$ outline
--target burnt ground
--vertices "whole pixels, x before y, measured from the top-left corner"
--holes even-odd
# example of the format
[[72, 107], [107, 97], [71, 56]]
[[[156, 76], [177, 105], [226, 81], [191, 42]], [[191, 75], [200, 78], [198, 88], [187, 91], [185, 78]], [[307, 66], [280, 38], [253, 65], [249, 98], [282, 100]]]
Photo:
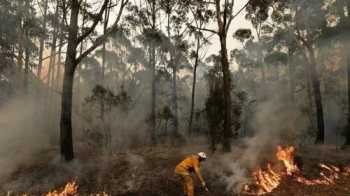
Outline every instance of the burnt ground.
[[[122, 196], [182, 196], [182, 187], [178, 178], [174, 175], [173, 170], [176, 164], [186, 155], [193, 152], [197, 152], [202, 147], [189, 146], [186, 148], [180, 149], [164, 145], [151, 148], [148, 147], [136, 149], [123, 153], [114, 153], [108, 156], [98, 156], [89, 152], [85, 147], [81, 147], [80, 153], [77, 153], [77, 160], [69, 164], [62, 163], [57, 156], [58, 151], [55, 149], [44, 151], [36, 156], [41, 158], [23, 163], [17, 170], [5, 179], [0, 179], [0, 195], [6, 195], [9, 190], [13, 195], [20, 195], [26, 192], [32, 195], [41, 195], [58, 187], [62, 187], [69, 181], [76, 179], [79, 185], [79, 195], [88, 195], [95, 193], [105, 192], [111, 195]], [[308, 186], [298, 183], [291, 179], [284, 179], [280, 186], [267, 196], [350, 196], [350, 176], [342, 175], [335, 185], [327, 186]], [[330, 163], [339, 166], [343, 166], [350, 163], [350, 150], [339, 151], [330, 146], [322, 147], [306, 148], [298, 154], [302, 157], [303, 166], [302, 169], [304, 174], [310, 178], [317, 177], [318, 171], [316, 166], [319, 162]], [[202, 191], [196, 181], [196, 195], [207, 196], [221, 196], [240, 195], [228, 190], [226, 184], [222, 181], [218, 175], [213, 175], [208, 168], [204, 167], [203, 172], [211, 192], [207, 193]]]

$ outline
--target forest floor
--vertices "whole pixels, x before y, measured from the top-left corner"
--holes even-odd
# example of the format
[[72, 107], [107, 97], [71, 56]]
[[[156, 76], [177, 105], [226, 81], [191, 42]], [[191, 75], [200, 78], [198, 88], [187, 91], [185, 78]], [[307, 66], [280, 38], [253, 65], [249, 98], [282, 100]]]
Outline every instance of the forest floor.
[[[21, 164], [17, 171], [12, 173], [9, 177], [0, 180], [0, 195], [21, 195], [24, 193], [29, 193], [29, 195], [43, 195], [49, 191], [62, 187], [69, 181], [76, 180], [79, 187], [79, 195], [90, 195], [98, 193], [105, 192], [113, 196], [179, 196], [183, 195], [180, 180], [173, 172], [176, 165], [185, 156], [191, 153], [203, 150], [204, 146], [187, 146], [181, 149], [172, 147], [167, 145], [163, 145], [152, 148], [148, 147], [136, 149], [123, 153], [116, 153], [106, 156], [97, 156], [81, 150], [77, 154], [76, 160], [68, 164], [62, 163], [57, 157], [58, 149], [40, 152], [36, 157], [41, 157]], [[324, 186], [307, 186], [299, 183], [287, 178], [283, 179], [281, 183], [269, 196], [350, 196], [350, 176], [341, 176], [334, 185]], [[314, 166], [321, 162], [333, 164], [341, 167], [350, 163], [350, 150], [336, 150], [334, 146], [324, 146], [322, 147], [313, 147], [306, 148], [298, 154], [302, 155], [303, 163], [303, 173], [307, 176], [312, 177], [316, 172]], [[203, 174], [211, 191], [208, 193], [200, 189], [198, 181], [195, 179], [196, 187], [196, 195], [205, 196], [215, 196], [244, 195], [227, 190], [228, 185], [217, 175], [211, 171], [216, 164], [219, 168], [219, 164], [220, 159], [213, 155], [214, 158], [203, 164]], [[87, 151], [82, 145], [79, 149], [84, 149]]]

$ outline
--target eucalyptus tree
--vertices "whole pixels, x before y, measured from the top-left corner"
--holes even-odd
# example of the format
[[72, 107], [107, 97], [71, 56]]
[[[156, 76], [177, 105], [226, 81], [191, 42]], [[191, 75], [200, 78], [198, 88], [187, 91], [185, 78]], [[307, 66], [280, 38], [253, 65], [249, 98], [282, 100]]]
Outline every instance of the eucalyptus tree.
[[208, 32], [217, 35], [219, 39], [220, 43], [220, 57], [221, 69], [223, 76], [223, 81], [222, 86], [224, 105], [224, 113], [223, 132], [222, 143], [224, 151], [231, 151], [231, 139], [238, 134], [232, 132], [232, 118], [231, 109], [232, 105], [231, 94], [232, 87], [231, 78], [230, 65], [228, 56], [227, 43], [227, 38], [232, 22], [246, 7], [250, 2], [249, 0], [242, 8], [240, 8], [235, 14], [234, 11], [235, 0], [227, 0], [223, 1], [219, 0], [196, 0], [197, 6], [204, 6], [207, 12], [213, 19], [217, 26], [215, 29], [203, 28], [199, 28], [199, 30]]
[[1, 0], [0, 13], [0, 56], [1, 60], [0, 67], [0, 82], [1, 88], [0, 86], [2, 92], [0, 98], [0, 104], [5, 103], [11, 96], [15, 92], [13, 86], [15, 86], [18, 79], [17, 74], [18, 69], [17, 69], [15, 60], [16, 58], [16, 51], [17, 33], [13, 33], [17, 31], [17, 26], [14, 24], [17, 24], [16, 4], [12, 1], [8, 0]]
[[187, 14], [188, 6], [188, 2], [178, 0], [174, 0], [168, 1], [164, 0], [160, 2], [162, 10], [166, 17], [166, 26], [165, 24], [166, 33], [165, 33], [168, 39], [165, 43], [170, 43], [165, 48], [168, 52], [169, 56], [167, 60], [168, 68], [170, 68], [172, 73], [171, 90], [171, 107], [173, 119], [173, 123], [174, 127], [173, 134], [174, 136], [178, 136], [178, 117], [178, 83], [177, 85], [178, 77], [178, 72], [182, 69], [188, 67], [187, 55], [189, 47], [189, 42], [187, 41], [188, 35], [188, 27], [187, 23], [190, 19]]
[[16, 23], [17, 18], [15, 12], [16, 8], [13, 2], [8, 0], [1, 0], [2, 7], [1, 5], [0, 10], [0, 57], [2, 60], [0, 67], [0, 73], [2, 74], [8, 69], [14, 68], [14, 60], [15, 56], [14, 51], [16, 43], [16, 34], [12, 32], [16, 32]]
[[190, 36], [191, 34], [195, 41], [194, 45], [194, 49], [192, 49], [190, 53], [190, 57], [194, 62], [192, 63], [193, 67], [193, 77], [191, 95], [191, 99], [190, 114], [188, 128], [188, 134], [191, 135], [192, 133], [192, 128], [193, 120], [195, 105], [196, 87], [197, 81], [197, 69], [203, 58], [203, 48], [210, 44], [209, 40], [210, 36], [206, 36], [200, 29], [204, 28], [208, 25], [211, 17], [211, 13], [206, 11], [205, 6], [198, 6], [194, 3], [189, 3], [187, 6], [189, 15], [191, 15], [192, 21], [188, 23]]
[[41, 25], [43, 30], [43, 32], [39, 39], [39, 57], [38, 61], [37, 74], [40, 79], [41, 77], [42, 68], [43, 62], [43, 57], [45, 46], [46, 27], [47, 23], [48, 9], [49, 0], [44, 0], [40, 2], [40, 10], [42, 10], [42, 21]]
[[339, 22], [336, 26], [336, 27], [328, 29], [330, 30], [328, 36], [334, 37], [336, 36], [341, 37], [340, 41], [344, 44], [345, 52], [346, 50], [344, 57], [346, 63], [347, 77], [348, 78], [347, 85], [348, 102], [347, 115], [347, 123], [345, 135], [346, 136], [345, 145], [350, 145], [350, 42], [349, 38], [350, 30], [350, 17], [349, 13], [350, 9], [350, 2], [345, 0], [340, 0], [335, 2], [335, 9], [331, 9], [336, 13], [332, 13], [339, 17]]
[[66, 161], [71, 161], [74, 157], [72, 127], [72, 107], [73, 89], [74, 75], [77, 67], [82, 60], [103, 43], [112, 32], [114, 32], [120, 28], [119, 22], [120, 23], [124, 9], [128, 2], [128, 0], [122, 0], [115, 2], [119, 5], [119, 9], [116, 14], [116, 18], [110, 27], [108, 27], [105, 33], [96, 37], [92, 42], [90, 46], [79, 55], [78, 54], [78, 46], [85, 40], [92, 36], [101, 20], [102, 16], [109, 4], [109, 0], [104, 0], [98, 12], [96, 13], [89, 13], [90, 25], [80, 34], [78, 33], [79, 25], [78, 20], [81, 9], [81, 5], [82, 1], [76, 0], [72, 0], [68, 2], [61, 1], [63, 9], [64, 17], [63, 15], [65, 21], [69, 21], [68, 28], [67, 51], [64, 68], [63, 84], [61, 108], [60, 135], [60, 140], [61, 154]]
[[[19, 11], [24, 13], [19, 14], [21, 23], [19, 27], [19, 33], [20, 39], [22, 46], [18, 46], [24, 48], [24, 75], [23, 82], [24, 92], [27, 93], [29, 92], [29, 79], [30, 71], [33, 66], [33, 57], [35, 56], [37, 47], [36, 48], [35, 42], [35, 38], [39, 37], [41, 32], [41, 29], [38, 23], [38, 22], [33, 4], [35, 2], [27, 0], [24, 4], [20, 3], [20, 4], [24, 10], [20, 10]], [[23, 57], [21, 54], [18, 58]]]
[[[308, 56], [305, 58], [308, 60], [306, 68], [309, 75], [312, 87], [316, 109], [317, 126], [318, 128], [317, 134], [315, 142], [318, 143], [324, 143], [325, 137], [324, 116], [323, 111], [322, 98], [320, 86], [320, 80], [318, 71], [316, 67], [317, 61], [316, 43], [323, 31], [327, 23], [325, 16], [325, 10], [322, 9], [323, 1], [313, 0], [312, 1], [300, 2], [295, 3], [295, 15], [296, 29], [295, 33], [300, 44], [304, 49]], [[308, 22], [304, 18], [309, 18]]]
[[153, 144], [157, 143], [157, 126], [156, 128], [157, 120], [156, 122], [157, 114], [157, 79], [160, 72], [157, 65], [159, 65], [161, 61], [164, 61], [164, 54], [170, 43], [162, 31], [161, 21], [160, 14], [162, 7], [161, 2], [156, 0], [147, 0], [143, 3], [136, 3], [129, 7], [129, 13], [128, 20], [132, 27], [134, 31], [138, 34], [137, 39], [139, 43], [145, 47], [146, 55], [148, 56], [146, 66], [150, 73], [151, 93], [150, 113], [148, 118], [150, 139]]

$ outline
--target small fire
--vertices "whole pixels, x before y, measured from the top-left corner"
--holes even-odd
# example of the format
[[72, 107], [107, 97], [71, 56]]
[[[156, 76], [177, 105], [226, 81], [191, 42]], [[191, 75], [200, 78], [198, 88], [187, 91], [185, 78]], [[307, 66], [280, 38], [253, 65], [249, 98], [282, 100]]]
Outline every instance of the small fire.
[[75, 180], [71, 182], [69, 182], [67, 183], [64, 188], [61, 192], [56, 190], [55, 190], [52, 192], [47, 193], [46, 196], [73, 196], [77, 195], [78, 190], [78, 186]]
[[278, 160], [282, 161], [284, 165], [286, 168], [287, 175], [291, 175], [294, 173], [300, 172], [299, 171], [299, 169], [294, 160], [294, 158], [295, 148], [292, 146], [286, 147], [284, 150], [283, 147], [279, 145], [278, 147], [277, 145], [277, 151], [276, 156]]
[[[277, 146], [276, 158], [284, 164], [285, 171], [274, 170], [270, 162], [265, 169], [259, 168], [254, 171], [252, 175], [255, 181], [255, 184], [247, 185], [249, 184], [244, 185], [242, 192], [247, 194], [254, 195], [263, 195], [271, 192], [279, 186], [281, 182], [284, 177], [289, 176], [294, 180], [298, 182], [308, 186], [321, 185], [330, 185], [335, 184], [336, 180], [339, 179], [341, 172], [340, 168], [335, 166], [321, 163], [317, 166], [320, 168], [320, 177], [315, 179], [308, 179], [304, 176], [302, 174], [300, 169], [296, 163], [294, 158], [295, 156], [295, 147], [291, 146], [288, 146], [284, 148], [281, 146]], [[345, 168], [344, 169], [344, 174], [350, 175], [350, 166]]]
[[[52, 192], [48, 192], [45, 196], [77, 196], [79, 195], [78, 190], [79, 187], [76, 181], [77, 180], [73, 180], [73, 181], [67, 183], [63, 189], [61, 190], [53, 190]], [[103, 193], [91, 194], [88, 195], [92, 196], [108, 196], [110, 195], [105, 192], [101, 192]], [[24, 196], [31, 196], [30, 194], [26, 193], [25, 193], [21, 195]], [[8, 191], [7, 196], [12, 196], [11, 192], [9, 192]]]
[[[78, 196], [78, 187], [79, 187], [76, 181], [77, 180], [73, 180], [73, 181], [67, 183], [62, 191], [59, 191], [55, 190], [52, 192], [47, 193], [46, 196]], [[110, 196], [107, 193], [103, 192], [102, 193], [92, 194], [89, 195], [93, 196]]]
[[260, 194], [266, 192], [270, 192], [277, 187], [280, 183], [281, 179], [281, 175], [276, 172], [272, 169], [271, 164], [268, 164], [266, 170], [259, 168], [253, 173], [253, 175], [255, 178], [256, 184], [262, 188], [259, 192]]

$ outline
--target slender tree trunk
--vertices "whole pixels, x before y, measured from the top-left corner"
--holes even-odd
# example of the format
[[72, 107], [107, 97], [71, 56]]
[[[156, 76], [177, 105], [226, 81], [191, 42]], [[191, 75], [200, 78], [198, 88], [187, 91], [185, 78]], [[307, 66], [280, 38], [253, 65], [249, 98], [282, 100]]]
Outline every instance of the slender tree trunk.
[[177, 95], [177, 65], [173, 65], [172, 70], [173, 71], [172, 76], [173, 74], [172, 81], [172, 97], [174, 116], [174, 129], [173, 133], [176, 137], [178, 134], [178, 112]]
[[225, 0], [224, 6], [223, 17], [221, 17], [222, 12], [221, 9], [221, 0], [215, 0], [217, 24], [218, 24], [218, 35], [220, 39], [220, 43], [221, 49], [220, 53], [221, 55], [221, 65], [223, 76], [223, 81], [222, 85], [225, 109], [224, 110], [224, 118], [222, 140], [223, 151], [227, 152], [231, 151], [231, 140], [233, 136], [231, 128], [232, 123], [231, 120], [231, 77], [229, 66], [229, 63], [227, 51], [227, 33], [228, 29], [227, 22], [228, 11], [226, 8], [228, 2]]
[[73, 0], [71, 3], [71, 11], [68, 41], [66, 58], [63, 82], [62, 98], [61, 103], [61, 110], [60, 133], [60, 139], [61, 155], [66, 161], [70, 161], [74, 159], [73, 143], [72, 126], [72, 109], [73, 89], [74, 75], [75, 69], [77, 64], [76, 59], [78, 40], [77, 41], [78, 31], [78, 23], [79, 7], [79, 3], [77, 0]]
[[310, 67], [309, 63], [310, 63], [308, 58], [306, 54], [307, 51], [305, 50], [304, 49], [302, 53], [301, 53], [306, 63], [305, 79], [306, 89], [306, 93], [308, 98], [307, 101], [308, 102], [307, 107], [308, 116], [309, 118], [312, 130], [316, 130], [317, 129], [313, 126], [317, 123], [314, 122], [313, 101], [311, 79], [311, 71], [309, 67]]
[[62, 53], [63, 42], [64, 38], [63, 35], [60, 34], [60, 38], [58, 51], [57, 64], [57, 69], [55, 79], [55, 83], [54, 87], [57, 89], [58, 89], [60, 85], [59, 84], [60, 79], [61, 75], [61, 66], [62, 62], [61, 60], [62, 56], [61, 52]]
[[23, 7], [23, 2], [21, 1], [20, 0], [17, 4], [17, 6], [19, 10], [17, 14], [18, 16], [17, 33], [18, 52], [17, 57], [17, 63], [18, 73], [22, 73], [21, 72], [23, 68], [23, 50], [24, 44], [23, 27], [23, 11], [22, 13]]
[[316, 65], [316, 59], [315, 54], [313, 48], [310, 47], [312, 46], [307, 46], [307, 49], [309, 53], [310, 57], [310, 62], [309, 66], [311, 79], [314, 97], [315, 105], [316, 106], [317, 124], [318, 130], [316, 139], [315, 143], [319, 144], [323, 144], [325, 139], [324, 116], [323, 112], [322, 99], [320, 88], [320, 85], [319, 76], [317, 72]]
[[225, 105], [224, 118], [223, 141], [222, 139], [223, 150], [227, 152], [232, 150], [231, 149], [231, 140], [233, 136], [231, 128], [231, 77], [229, 67], [229, 63], [227, 54], [226, 39], [226, 33], [222, 33], [220, 36], [221, 52], [221, 60], [223, 76], [223, 85], [224, 105]]
[[29, 93], [29, 83], [28, 85], [29, 79], [29, 71], [30, 67], [29, 69], [30, 63], [30, 50], [28, 44], [29, 40], [27, 39], [29, 39], [28, 35], [26, 35], [26, 39], [25, 50], [25, 55], [24, 72], [24, 79], [23, 81], [24, 93], [27, 94]]
[[66, 62], [64, 76], [63, 84], [61, 112], [61, 116], [60, 129], [61, 129], [60, 134], [61, 154], [67, 162], [74, 158], [73, 146], [72, 125], [72, 108], [73, 88], [73, 84], [74, 72], [72, 66], [74, 66], [74, 63], [75, 59], [71, 59], [70, 57], [67, 57]]
[[[53, 20], [53, 24], [54, 28], [53, 33], [53, 39], [51, 45], [50, 56], [49, 61], [48, 82], [47, 81], [48, 90], [46, 100], [47, 98], [47, 103], [46, 107], [48, 111], [47, 114], [48, 114], [49, 130], [53, 130], [52, 128], [55, 127], [55, 109], [54, 92], [55, 88], [54, 81], [55, 83], [56, 65], [57, 67], [56, 60], [56, 56], [57, 42], [59, 30], [59, 4], [57, 3], [55, 10], [55, 14]], [[54, 144], [56, 140], [55, 135], [52, 131], [50, 131], [49, 135], [51, 144]]]
[[[100, 82], [102, 86], [104, 82], [105, 73], [106, 59], [106, 42], [104, 41], [102, 45], [102, 64], [101, 75]], [[110, 12], [110, 8], [107, 8], [105, 12], [104, 21], [104, 25], [103, 30], [104, 34], [106, 33], [109, 20]], [[111, 6], [112, 1], [110, 1], [109, 5]]]
[[262, 78], [261, 80], [261, 84], [260, 86], [262, 90], [260, 92], [262, 101], [266, 99], [266, 93], [265, 93], [267, 86], [266, 72], [265, 67], [266, 69], [264, 62], [262, 50], [263, 46], [262, 48], [261, 36], [260, 34], [261, 32], [261, 21], [256, 29], [256, 32], [258, 40], [259, 46], [260, 49], [258, 50], [257, 57], [257, 64], [260, 68]]
[[[17, 74], [18, 80], [16, 80], [16, 86], [17, 84], [19, 88], [17, 89], [23, 89], [24, 87], [22, 81], [23, 73], [22, 75], [23, 63], [23, 55], [24, 51], [23, 50], [24, 44], [24, 40], [22, 23], [23, 17], [22, 18], [22, 13], [19, 13], [19, 20], [17, 36], [18, 49], [18, 53], [16, 58], [17, 66]], [[21, 4], [18, 6], [22, 6]]]
[[151, 50], [150, 59], [152, 71], [152, 80], [151, 99], [151, 140], [153, 144], [155, 144], [157, 143], [156, 132], [156, 74], [155, 55], [155, 47], [153, 46], [151, 46]]
[[22, 35], [20, 39], [21, 40], [18, 44], [18, 50], [17, 61], [18, 71], [21, 72], [23, 68], [23, 50]]
[[[111, 150], [111, 145], [112, 137], [111, 139], [112, 134], [110, 128], [110, 122], [109, 117], [106, 123], [105, 116], [105, 111], [106, 113], [105, 104], [105, 100], [101, 99], [100, 108], [100, 109], [102, 124], [104, 130], [106, 142], [105, 145], [106, 149], [110, 154]], [[105, 76], [106, 56], [106, 42], [103, 42], [102, 47], [102, 60], [101, 75], [99, 79], [100, 81], [99, 80], [100, 85], [104, 85]], [[107, 30], [108, 22], [110, 11], [110, 10], [108, 7], [105, 11], [104, 20], [104, 25], [103, 29], [104, 33], [105, 34]], [[106, 110], [109, 111], [111, 106], [108, 106], [109, 109]]]
[[[30, 42], [29, 31], [26, 26], [26, 28], [23, 30], [24, 39], [23, 37], [24, 47], [25, 60], [24, 63], [24, 79], [23, 77], [24, 86], [23, 84], [25, 94], [28, 94], [29, 90], [29, 86], [28, 81], [29, 83], [29, 78], [30, 54], [30, 50], [29, 46]], [[25, 14], [24, 19], [25, 21], [29, 20], [30, 11], [30, 6], [29, 1], [26, 1], [25, 4]]]
[[[151, 116], [150, 114], [151, 122], [151, 128], [150, 126], [151, 132], [150, 130], [151, 137], [151, 141], [154, 145], [155, 144], [157, 143], [156, 132], [156, 58], [156, 49], [154, 43], [152, 43], [150, 47], [150, 61], [152, 73], [152, 77], [151, 78], [152, 82], [151, 97]], [[155, 33], [156, 29], [156, 2], [154, 1], [152, 1], [152, 29]]]
[[292, 57], [290, 52], [288, 52], [287, 63], [288, 68], [289, 84], [290, 99], [291, 103], [295, 103], [295, 97], [294, 90], [295, 86], [294, 75], [294, 66], [292, 64], [292, 60], [291, 62]]
[[347, 79], [348, 84], [347, 84], [348, 86], [348, 90], [347, 88], [348, 94], [348, 108], [347, 123], [348, 123], [347, 126], [346, 136], [345, 145], [350, 145], [350, 54], [348, 54], [347, 57], [347, 73], [348, 81]]
[[[81, 67], [80, 65], [76, 65], [77, 67], [75, 71], [77, 73], [76, 75], [75, 82], [76, 80], [75, 95], [76, 99], [74, 100], [77, 102], [75, 110], [76, 110], [76, 112], [80, 114], [81, 112], [81, 105], [80, 103], [82, 99], [81, 98]], [[82, 35], [86, 26], [86, 16], [84, 13], [81, 18], [81, 27], [77, 30], [79, 31], [80, 29], [80, 32]], [[83, 55], [82, 54], [86, 46], [85, 41], [81, 41], [80, 44], [79, 51], [79, 55]], [[96, 82], [99, 83], [100, 79], [100, 75], [98, 74], [96, 74]], [[77, 123], [77, 127], [81, 128], [81, 121], [78, 121]], [[82, 0], [82, 5], [86, 4], [87, 0]], [[85, 8], [82, 9], [86, 9], [86, 6]], [[78, 49], [78, 44], [77, 47]], [[74, 89], [74, 86], [73, 87]]]
[[48, 86], [51, 86], [52, 88], [52, 82], [53, 84], [55, 70], [56, 58], [56, 49], [58, 33], [58, 14], [59, 6], [57, 3], [54, 17], [53, 21], [54, 19], [53, 26], [54, 24], [53, 38], [51, 48], [51, 50], [49, 62], [48, 81]]
[[[344, 144], [346, 145], [350, 145], [350, 51], [349, 53], [350, 47], [350, 41], [347, 40], [345, 43], [346, 55], [347, 68], [348, 86], [348, 90], [347, 88], [348, 94], [348, 107], [347, 124], [347, 128], [345, 138], [346, 139]], [[342, 14], [341, 15], [341, 23], [340, 23], [346, 31], [346, 32], [344, 33], [348, 35], [350, 32], [350, 23], [349, 19], [350, 19], [349, 15], [350, 7], [350, 3], [348, 0], [347, 0], [340, 1], [341, 5], [339, 10]], [[344, 6], [345, 6], [348, 13], [346, 17], [345, 15]]]
[[198, 36], [197, 38], [196, 54], [195, 61], [193, 71], [193, 79], [192, 86], [191, 103], [190, 116], [188, 128], [188, 132], [191, 137], [192, 133], [192, 126], [194, 111], [195, 103], [195, 99], [196, 83], [197, 73], [197, 69], [199, 62], [199, 55], [200, 43], [200, 39]]
[[[178, 114], [177, 95], [177, 68], [178, 58], [176, 58], [177, 54], [179, 53], [175, 47], [170, 53], [170, 66], [172, 69], [172, 103], [173, 117], [173, 121], [174, 129], [172, 133], [174, 137], [178, 136]], [[171, 27], [170, 18], [170, 14], [168, 14], [167, 19], [167, 28], [168, 38], [171, 39], [171, 35], [170, 31]], [[176, 59], [173, 58], [175, 57]]]
[[46, 30], [47, 17], [48, 7], [48, 0], [44, 0], [44, 11], [42, 29], [43, 27], [43, 33], [40, 38], [39, 49], [39, 56], [38, 69], [38, 73], [37, 71], [38, 78], [41, 78], [42, 67], [43, 61], [44, 45]]

